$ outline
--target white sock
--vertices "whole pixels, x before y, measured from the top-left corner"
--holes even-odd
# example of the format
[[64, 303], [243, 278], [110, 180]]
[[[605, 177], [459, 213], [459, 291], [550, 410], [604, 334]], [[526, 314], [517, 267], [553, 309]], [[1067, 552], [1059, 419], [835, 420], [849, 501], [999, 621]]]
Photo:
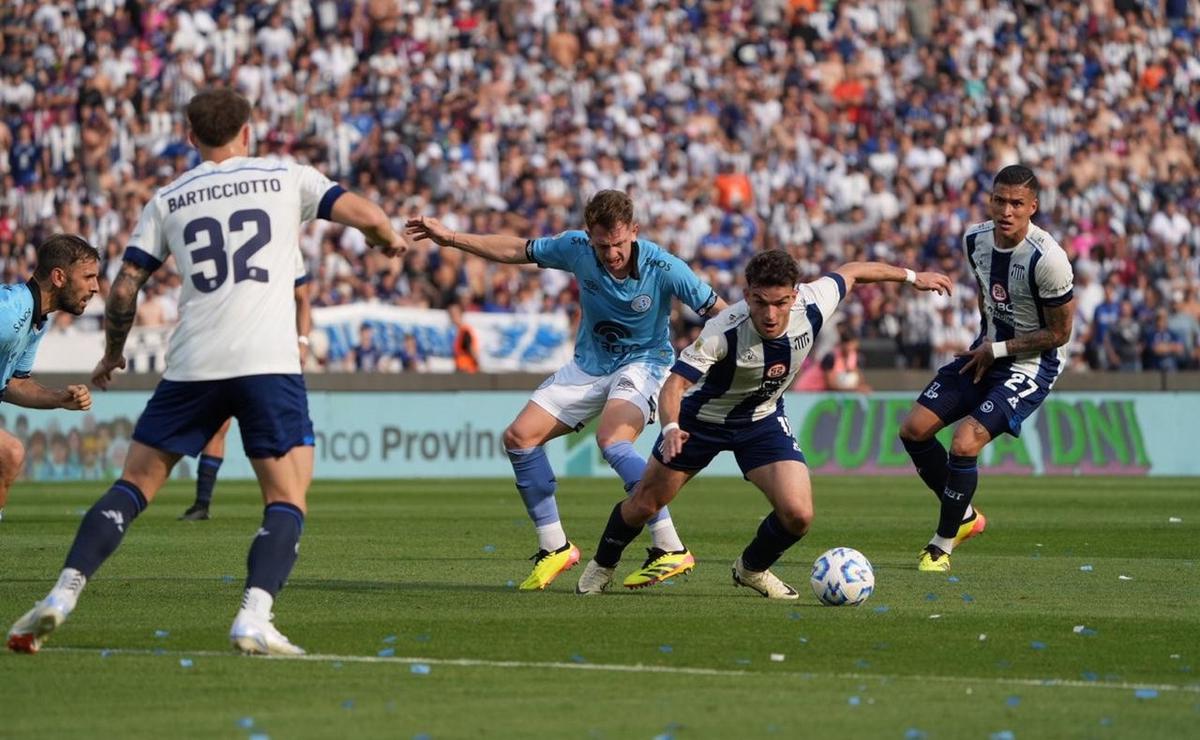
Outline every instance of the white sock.
[[549, 552], [553, 552], [565, 546], [567, 542], [565, 533], [560, 520], [553, 523], [536, 527], [540, 548]]
[[685, 549], [670, 517], [668, 516], [649, 524], [649, 528], [653, 546], [668, 552], [675, 552]]
[[246, 611], [252, 614], [269, 620], [271, 617], [271, 611], [274, 599], [269, 593], [262, 589], [256, 587], [252, 587], [245, 590], [242, 602], [241, 608]]
[[972, 505], [968, 504], [962, 519], [964, 522], [968, 520], [973, 516], [975, 512]]
[[936, 546], [948, 554], [952, 553], [954, 541], [953, 538], [944, 538], [935, 534], [931, 539], [929, 544]]
[[78, 570], [71, 568], [63, 568], [57, 581], [47, 598], [63, 606], [66, 613], [72, 611], [76, 604], [78, 598], [86, 584], [87, 578]]

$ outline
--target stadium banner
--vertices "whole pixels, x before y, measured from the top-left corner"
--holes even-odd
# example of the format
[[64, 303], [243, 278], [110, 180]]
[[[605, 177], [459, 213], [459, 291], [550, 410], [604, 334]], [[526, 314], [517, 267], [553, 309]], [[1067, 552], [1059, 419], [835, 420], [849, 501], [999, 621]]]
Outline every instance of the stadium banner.
[[[522, 392], [450, 392], [444, 393], [312, 392], [309, 405], [316, 430], [316, 476], [328, 479], [438, 477], [511, 477], [511, 469], [502, 444], [503, 430], [528, 399]], [[1200, 416], [1200, 393], [1066, 392], [1050, 396], [1039, 412], [1025, 422], [1020, 438], [1002, 437], [988, 447], [981, 460], [983, 469], [1001, 473], [1051, 475], [1200, 475], [1200, 460], [1189, 423]], [[0, 404], [0, 427], [18, 436], [26, 445], [26, 480], [112, 480], [120, 470], [136, 418], [148, 397], [148, 392], [98, 392], [92, 412], [38, 411]], [[912, 474], [912, 466], [896, 435], [913, 393], [875, 393], [868, 396], [794, 393], [785, 397], [792, 427], [813, 471], [818, 474]], [[594, 423], [580, 432], [552, 442], [546, 447], [558, 477], [613, 475], [594, 444]], [[251, 478], [253, 473], [243, 454], [236, 423], [229, 439], [222, 478]], [[723, 454], [705, 471], [711, 475], [740, 475], [731, 454]], [[647, 456], [658, 433], [657, 425], [647, 430], [636, 447]], [[195, 460], [182, 460], [175, 474], [179, 479], [194, 476]]]
[[[365, 324], [372, 326], [374, 339], [385, 357], [394, 357], [402, 348], [406, 335], [411, 334], [425, 358], [430, 372], [454, 372], [453, 345], [455, 330], [446, 311], [377, 304], [355, 304], [312, 309], [314, 350], [326, 356], [331, 363], [339, 363], [348, 357], [358, 342], [360, 327]], [[479, 348], [480, 370], [489, 373], [518, 372], [553, 372], [572, 358], [574, 338], [567, 317], [562, 314], [530, 314], [466, 312], [463, 320], [475, 330]], [[102, 331], [49, 332], [40, 343], [34, 372], [90, 372], [104, 350], [104, 336]], [[126, 350], [130, 372], [161, 372], [165, 367], [166, 350], [172, 327], [151, 328], [135, 327], [128, 338]]]

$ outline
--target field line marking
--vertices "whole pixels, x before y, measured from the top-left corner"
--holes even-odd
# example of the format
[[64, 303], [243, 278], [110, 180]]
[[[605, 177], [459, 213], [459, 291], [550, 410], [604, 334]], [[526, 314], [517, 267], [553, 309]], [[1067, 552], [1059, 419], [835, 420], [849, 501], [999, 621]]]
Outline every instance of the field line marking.
[[[1200, 693], [1200, 685], [1164, 684], [1081, 680], [1056, 678], [1047, 679], [906, 674], [755, 671], [678, 666], [573, 662], [494, 660], [463, 658], [432, 658], [409, 656], [392, 656], [307, 654], [298, 656], [265, 656], [265, 660], [294, 661], [328, 663], [399, 664], [406, 665], [419, 664], [460, 667], [551, 669], [737, 677], [754, 676], [785, 677], [805, 679], [826, 678], [846, 680], [949, 682], [957, 683], [970, 682], [1017, 686], [1083, 688], [1119, 690], [1151, 689], [1167, 692]], [[50, 647], [42, 652], [184, 657], [244, 658], [233, 651], [188, 651], [153, 649], [113, 649]]]

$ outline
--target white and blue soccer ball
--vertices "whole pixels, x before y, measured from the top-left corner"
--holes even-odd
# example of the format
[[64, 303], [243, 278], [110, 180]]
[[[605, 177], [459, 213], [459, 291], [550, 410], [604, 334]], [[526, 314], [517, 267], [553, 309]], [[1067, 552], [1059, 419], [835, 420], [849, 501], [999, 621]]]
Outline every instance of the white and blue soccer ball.
[[875, 581], [873, 569], [867, 558], [857, 550], [845, 547], [837, 547], [829, 550], [820, 555], [813, 564], [810, 581], [813, 592], [823, 604], [833, 606], [854, 606], [865, 602], [873, 592]]

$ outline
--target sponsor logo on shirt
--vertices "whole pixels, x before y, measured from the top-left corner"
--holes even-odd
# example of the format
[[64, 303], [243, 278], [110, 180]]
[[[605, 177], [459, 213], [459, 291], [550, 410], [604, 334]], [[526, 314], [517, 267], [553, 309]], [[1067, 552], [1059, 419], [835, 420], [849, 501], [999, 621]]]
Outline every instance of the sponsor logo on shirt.
[[991, 294], [994, 300], [998, 302], [1006, 302], [1008, 299], [1008, 294], [1004, 286], [997, 282], [992, 285]]
[[1010, 281], [1021, 281], [1026, 279], [1026, 267], [1022, 264], [1015, 264], [1010, 267], [1010, 272], [1009, 277]]
[[652, 298], [647, 294], [641, 294], [632, 299], [630, 306], [636, 312], [643, 313], [649, 310], [652, 304]]
[[775, 363], [766, 370], [766, 377], [772, 379], [782, 377], [787, 371], [787, 365], [783, 363]]

